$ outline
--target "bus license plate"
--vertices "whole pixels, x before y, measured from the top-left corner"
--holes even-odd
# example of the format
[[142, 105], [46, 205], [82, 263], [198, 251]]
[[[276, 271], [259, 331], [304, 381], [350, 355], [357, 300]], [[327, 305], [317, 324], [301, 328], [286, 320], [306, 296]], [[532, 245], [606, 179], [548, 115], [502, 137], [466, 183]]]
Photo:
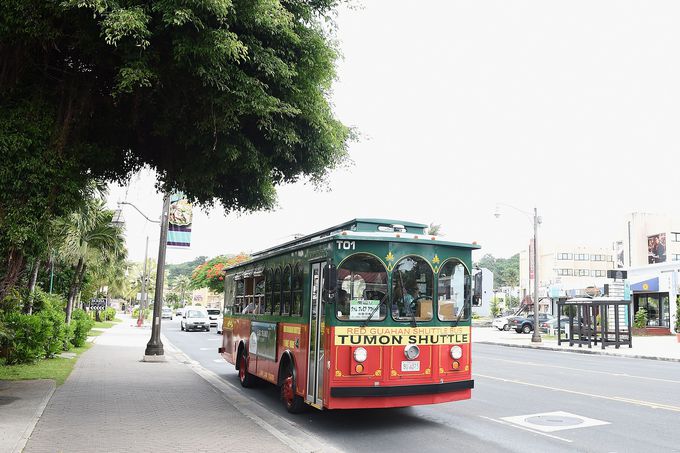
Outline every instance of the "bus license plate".
[[401, 371], [404, 372], [420, 371], [420, 362], [418, 361], [402, 361], [401, 364]]

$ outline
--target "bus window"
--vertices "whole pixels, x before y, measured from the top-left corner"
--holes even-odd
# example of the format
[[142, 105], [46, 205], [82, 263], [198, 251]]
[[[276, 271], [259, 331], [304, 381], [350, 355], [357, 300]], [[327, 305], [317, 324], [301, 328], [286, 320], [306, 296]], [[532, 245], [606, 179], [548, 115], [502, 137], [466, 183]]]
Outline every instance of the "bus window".
[[418, 321], [428, 321], [432, 319], [433, 315], [433, 272], [428, 262], [419, 257], [410, 256], [404, 258], [397, 263], [394, 269], [392, 279], [392, 301], [391, 310], [394, 319], [398, 321], [409, 321], [414, 319]]
[[446, 262], [440, 269], [438, 281], [438, 316], [441, 321], [451, 321], [457, 319], [459, 315], [463, 319], [468, 317], [468, 308], [466, 304], [470, 295], [470, 277], [469, 273], [465, 267], [460, 261], [454, 259]]
[[262, 313], [267, 313], [271, 312], [272, 301], [273, 283], [273, 278], [272, 269], [268, 268], [264, 272], [265, 278], [265, 300], [264, 307]]
[[235, 300], [235, 289], [234, 274], [230, 275], [225, 275], [225, 289], [224, 310], [224, 314], [228, 316], [232, 315], [233, 311], [233, 307]]
[[383, 264], [373, 255], [359, 253], [346, 258], [337, 269], [337, 284], [336, 311], [338, 319], [356, 321], [365, 320], [373, 312], [371, 320], [383, 320], [386, 315], [386, 307], [382, 304], [386, 303], [387, 285], [387, 273]]
[[245, 286], [243, 278], [236, 281], [236, 298], [233, 310], [234, 310], [234, 313], [241, 313], [244, 306], [244, 296]]
[[254, 295], [255, 301], [255, 305], [254, 314], [262, 314], [264, 310], [263, 304], [264, 304], [265, 281], [264, 277], [256, 277], [255, 282]]
[[282, 276], [281, 269], [277, 267], [274, 273], [273, 282], [273, 289], [271, 311], [272, 314], [280, 314], [281, 300], [281, 280]]
[[302, 298], [303, 276], [302, 268], [299, 263], [295, 268], [293, 275], [292, 287], [293, 289], [293, 303], [291, 313], [292, 316], [302, 316]]
[[292, 296], [291, 289], [291, 269], [290, 265], [285, 267], [283, 274], [282, 291], [282, 309], [281, 314], [285, 315], [289, 315], [291, 311]]

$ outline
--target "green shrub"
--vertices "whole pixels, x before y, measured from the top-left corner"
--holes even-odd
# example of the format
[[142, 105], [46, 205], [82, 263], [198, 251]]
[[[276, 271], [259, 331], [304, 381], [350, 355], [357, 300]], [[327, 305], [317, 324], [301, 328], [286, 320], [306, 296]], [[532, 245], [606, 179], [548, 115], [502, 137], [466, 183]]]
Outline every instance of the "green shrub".
[[[138, 319], [139, 315], [139, 308], [134, 308], [132, 314], [132, 319]], [[145, 308], [143, 313], [144, 319], [149, 319], [151, 311], [149, 308]]]
[[73, 332], [71, 340], [72, 345], [76, 347], [82, 347], [86, 342], [88, 333], [94, 325], [94, 322], [83, 309], [77, 309], [73, 311], [71, 325], [72, 323]]
[[635, 315], [635, 319], [634, 323], [636, 328], [645, 328], [647, 325], [648, 318], [647, 316], [647, 312], [644, 308], [640, 308], [636, 313]]
[[3, 342], [3, 348], [7, 365], [12, 365], [22, 363], [30, 363], [35, 361], [45, 355], [44, 343], [46, 342], [45, 337], [48, 329], [44, 329], [42, 325], [42, 320], [37, 316], [24, 314], [14, 311], [3, 314], [2, 321], [11, 333]]
[[116, 310], [115, 309], [111, 307], [107, 307], [104, 311], [103, 313], [103, 317], [105, 321], [110, 321], [114, 320], [116, 314]]

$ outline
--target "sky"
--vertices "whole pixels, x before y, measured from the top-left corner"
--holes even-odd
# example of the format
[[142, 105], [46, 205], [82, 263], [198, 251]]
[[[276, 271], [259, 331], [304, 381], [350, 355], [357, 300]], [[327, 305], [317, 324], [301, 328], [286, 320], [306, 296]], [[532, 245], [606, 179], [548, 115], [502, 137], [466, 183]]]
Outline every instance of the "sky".
[[[440, 224], [447, 241], [480, 243], [483, 252], [506, 258], [526, 247], [533, 232], [532, 214], [535, 207], [542, 220], [538, 240], [605, 246], [623, 237], [625, 216], [633, 211], [677, 215], [680, 115], [680, 2], [607, 0], [437, 1], [366, 0], [338, 10], [336, 37], [342, 54], [331, 99], [338, 119], [358, 130], [361, 137], [348, 148], [353, 165], [332, 172], [323, 191], [303, 183], [279, 187], [276, 211], [226, 216], [218, 210], [207, 212], [195, 210], [191, 249], [168, 251], [167, 263], [179, 263], [200, 255], [252, 252], [289, 240], [295, 233], [309, 233], [358, 217], [377, 217]], [[132, 202], [150, 217], [158, 218], [163, 203], [155, 189], [153, 173], [143, 170], [125, 187], [111, 187], [108, 203], [113, 208], [119, 200]], [[145, 236], [149, 235], [149, 256], [156, 257], [159, 230], [127, 205], [124, 209], [129, 257], [137, 262], [143, 260]], [[497, 204], [502, 215], [494, 217]]]

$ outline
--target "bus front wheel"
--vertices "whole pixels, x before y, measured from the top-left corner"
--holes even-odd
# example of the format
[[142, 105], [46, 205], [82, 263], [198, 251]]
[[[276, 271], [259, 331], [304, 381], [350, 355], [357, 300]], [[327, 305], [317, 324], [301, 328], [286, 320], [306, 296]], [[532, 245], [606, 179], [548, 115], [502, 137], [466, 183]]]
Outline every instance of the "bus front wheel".
[[289, 364], [286, 368], [285, 374], [281, 386], [281, 398], [288, 412], [293, 413], [301, 413], [306, 407], [303, 398], [295, 393], [295, 381], [293, 372]]

